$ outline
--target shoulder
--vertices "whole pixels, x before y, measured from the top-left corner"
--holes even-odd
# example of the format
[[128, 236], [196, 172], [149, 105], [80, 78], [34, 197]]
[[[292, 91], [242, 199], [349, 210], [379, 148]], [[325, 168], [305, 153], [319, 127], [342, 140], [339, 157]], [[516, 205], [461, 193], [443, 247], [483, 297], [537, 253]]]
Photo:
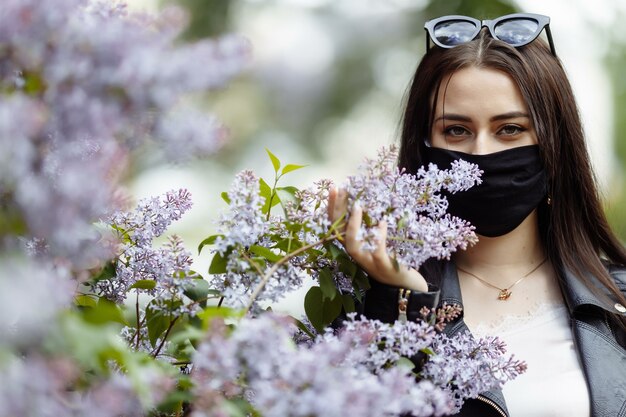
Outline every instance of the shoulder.
[[626, 294], [626, 268], [625, 266], [609, 264], [607, 268], [610, 275], [619, 289], [622, 293]]

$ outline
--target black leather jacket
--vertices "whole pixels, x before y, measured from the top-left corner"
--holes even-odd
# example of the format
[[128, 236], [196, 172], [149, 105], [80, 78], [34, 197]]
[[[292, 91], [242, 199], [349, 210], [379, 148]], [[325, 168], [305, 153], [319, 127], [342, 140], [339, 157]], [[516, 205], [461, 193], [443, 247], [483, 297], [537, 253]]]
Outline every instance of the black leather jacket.
[[[591, 291], [568, 271], [562, 271], [561, 289], [569, 311], [575, 346], [580, 359], [590, 395], [591, 417], [626, 417], [626, 332], [616, 324], [612, 314], [626, 315], [622, 306], [613, 302], [605, 301]], [[456, 268], [453, 262], [445, 262], [442, 266], [441, 289], [433, 287], [424, 293], [411, 293], [406, 314], [409, 321], [419, 318], [419, 309], [423, 306], [440, 306], [444, 303], [462, 305], [462, 301]], [[372, 280], [372, 287], [366, 294], [363, 309], [365, 316], [387, 322], [394, 322], [398, 316], [398, 288], [378, 283]], [[479, 398], [466, 401], [461, 411], [457, 416], [473, 416], [490, 417], [509, 416], [501, 390], [481, 393]], [[626, 268], [609, 268], [609, 272], [622, 292], [626, 294]], [[447, 325], [444, 331], [449, 335], [468, 330], [462, 316]]]

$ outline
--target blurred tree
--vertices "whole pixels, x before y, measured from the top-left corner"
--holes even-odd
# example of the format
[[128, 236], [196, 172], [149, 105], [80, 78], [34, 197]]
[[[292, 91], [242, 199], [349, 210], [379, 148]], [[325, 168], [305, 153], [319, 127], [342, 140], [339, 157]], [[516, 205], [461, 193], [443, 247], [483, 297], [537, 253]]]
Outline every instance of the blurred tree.
[[190, 22], [187, 29], [183, 35], [187, 40], [191, 40], [216, 36], [226, 33], [230, 30], [230, 18], [231, 6], [234, 0], [159, 0], [163, 4], [176, 3], [186, 9], [189, 13]]
[[[613, 92], [614, 114], [614, 144], [619, 167], [608, 196], [607, 213], [611, 224], [622, 241], [626, 241], [626, 118], [626, 78], [623, 73], [626, 66], [626, 45], [617, 33], [608, 38], [611, 39], [606, 63], [611, 77]], [[616, 19], [616, 22], [621, 22], [621, 19]]]

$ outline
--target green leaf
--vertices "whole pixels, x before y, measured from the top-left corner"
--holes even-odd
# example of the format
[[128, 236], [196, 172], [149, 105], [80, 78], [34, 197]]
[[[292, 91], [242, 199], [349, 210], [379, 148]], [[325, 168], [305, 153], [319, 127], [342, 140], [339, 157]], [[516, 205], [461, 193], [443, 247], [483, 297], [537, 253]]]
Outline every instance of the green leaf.
[[205, 308], [195, 315], [202, 320], [202, 326], [204, 330], [208, 329], [211, 323], [214, 319], [218, 317], [223, 318], [238, 318], [242, 317], [245, 312], [244, 310], [237, 310], [227, 307], [210, 306]]
[[94, 297], [86, 295], [79, 295], [77, 296], [76, 296], [74, 301], [76, 306], [88, 307], [92, 307], [92, 308], [97, 306], [97, 301]]
[[295, 237], [291, 239], [286, 238], [279, 241], [275, 244], [276, 248], [288, 253], [292, 252], [302, 247], [303, 243], [296, 238]]
[[43, 78], [38, 73], [34, 72], [26, 72], [23, 74], [24, 84], [23, 89], [27, 94], [35, 96], [40, 94], [45, 89]]
[[223, 256], [218, 252], [216, 252], [213, 258], [209, 267], [209, 274], [219, 274], [226, 273], [227, 269], [226, 268], [228, 260], [228, 255]]
[[331, 271], [327, 268], [323, 268], [319, 273], [319, 280], [320, 286], [324, 299], [328, 299], [333, 300], [338, 293]]
[[323, 315], [324, 327], [329, 325], [340, 315], [343, 305], [341, 297], [336, 297], [330, 300], [326, 298], [323, 303]]
[[92, 278], [92, 281], [95, 282], [102, 280], [108, 279], [112, 278], [116, 276], [116, 262], [114, 261], [108, 261], [99, 273]]
[[281, 175], [283, 175], [289, 172], [291, 172], [302, 168], [306, 166], [307, 165], [299, 165], [291, 164], [287, 164], [283, 169]]
[[371, 288], [368, 277], [367, 276], [364, 271], [359, 268], [357, 268], [357, 272], [354, 277], [353, 282], [357, 284], [359, 290], [366, 291]]
[[349, 294], [342, 294], [341, 296], [342, 300], [343, 308], [346, 313], [351, 313], [356, 311], [355, 305], [353, 297]]
[[339, 271], [352, 278], [354, 278], [358, 270], [357, 266], [351, 259], [346, 256], [345, 257], [341, 256], [338, 258], [339, 266]]
[[338, 246], [331, 242], [325, 244], [325, 247], [328, 252], [331, 256], [332, 260], [336, 260], [337, 259], [341, 256], [345, 256], [345, 252], [338, 247]]
[[84, 321], [94, 324], [101, 324], [113, 322], [128, 325], [119, 306], [105, 298], [99, 298], [99, 299], [95, 307], [88, 307], [84, 309], [83, 314]]
[[316, 286], [312, 286], [305, 295], [304, 304], [304, 308], [308, 319], [313, 326], [319, 333], [323, 332], [324, 328], [323, 299], [323, 294], [320, 287]]
[[266, 204], [268, 201], [271, 196], [272, 190], [271, 188], [263, 178], [259, 178], [260, 190], [260, 196], [264, 198], [266, 200]]
[[198, 255], [200, 254], [204, 246], [210, 245], [214, 244], [218, 237], [222, 237], [225, 235], [220, 234], [216, 234], [208, 237], [201, 242], [198, 247]]
[[298, 204], [298, 200], [294, 194], [299, 190], [295, 187], [291, 186], [285, 187], [279, 187], [276, 189], [276, 193], [279, 198], [280, 202], [284, 208], [288, 201], [294, 204]]
[[396, 361], [395, 366], [408, 369], [409, 370], [411, 370], [415, 368], [415, 364], [409, 359], [405, 357], [401, 357]]
[[269, 249], [265, 247], [257, 245], [252, 245], [249, 249], [251, 252], [257, 255], [262, 257], [271, 262], [276, 262], [278, 261], [283, 258], [281, 256], [276, 254]]
[[422, 352], [428, 355], [433, 355], [436, 353], [433, 350], [428, 347], [426, 347], [419, 350]]
[[221, 198], [228, 204], [230, 205], [231, 201], [229, 197], [227, 192], [222, 192], [221, 194]]
[[155, 288], [156, 286], [156, 281], [154, 280], [138, 280], [129, 288], [133, 288], [150, 290]]
[[210, 290], [209, 285], [207, 281], [201, 278], [190, 280], [183, 292], [186, 296], [195, 302], [201, 301], [200, 306], [206, 306], [206, 300], [209, 294]]
[[311, 332], [311, 331], [303, 322], [292, 316], [290, 316], [294, 321], [295, 322], [297, 327], [310, 337], [312, 339], [313, 339], [317, 336]]
[[170, 324], [170, 320], [162, 310], [156, 310], [150, 307], [146, 309], [146, 324], [148, 331], [148, 335], [152, 348], [156, 346], [157, 339], [166, 331]]
[[266, 151], [270, 158], [274, 168], [274, 169], [277, 174], [280, 167], [280, 162], [279, 160], [269, 149], [265, 148]]
[[336, 297], [333, 299], [325, 299], [320, 287], [312, 286], [305, 296], [304, 305], [306, 315], [313, 326], [319, 333], [323, 332], [325, 327], [332, 323], [337, 318], [341, 312], [342, 306], [342, 301], [341, 297]]
[[395, 257], [391, 257], [391, 261], [394, 269], [397, 273], [400, 269], [400, 265], [396, 257], [394, 256]]

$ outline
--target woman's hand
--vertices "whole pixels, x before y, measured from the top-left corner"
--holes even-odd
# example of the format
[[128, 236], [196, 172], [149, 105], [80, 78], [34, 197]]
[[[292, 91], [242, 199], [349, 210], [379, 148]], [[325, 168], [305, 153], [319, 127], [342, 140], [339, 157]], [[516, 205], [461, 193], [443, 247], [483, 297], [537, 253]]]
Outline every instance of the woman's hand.
[[[387, 226], [385, 222], [380, 222], [378, 226], [379, 243], [377, 249], [373, 252], [361, 250], [363, 242], [357, 239], [357, 234], [362, 222], [363, 213], [361, 207], [354, 207], [349, 220], [345, 228], [344, 246], [349, 255], [373, 278], [382, 283], [423, 292], [428, 291], [428, 286], [423, 276], [417, 270], [400, 265], [399, 271], [395, 268], [392, 258], [388, 255], [386, 247]], [[328, 213], [330, 219], [333, 223], [347, 212], [347, 195], [343, 189], [332, 188], [329, 194]]]

